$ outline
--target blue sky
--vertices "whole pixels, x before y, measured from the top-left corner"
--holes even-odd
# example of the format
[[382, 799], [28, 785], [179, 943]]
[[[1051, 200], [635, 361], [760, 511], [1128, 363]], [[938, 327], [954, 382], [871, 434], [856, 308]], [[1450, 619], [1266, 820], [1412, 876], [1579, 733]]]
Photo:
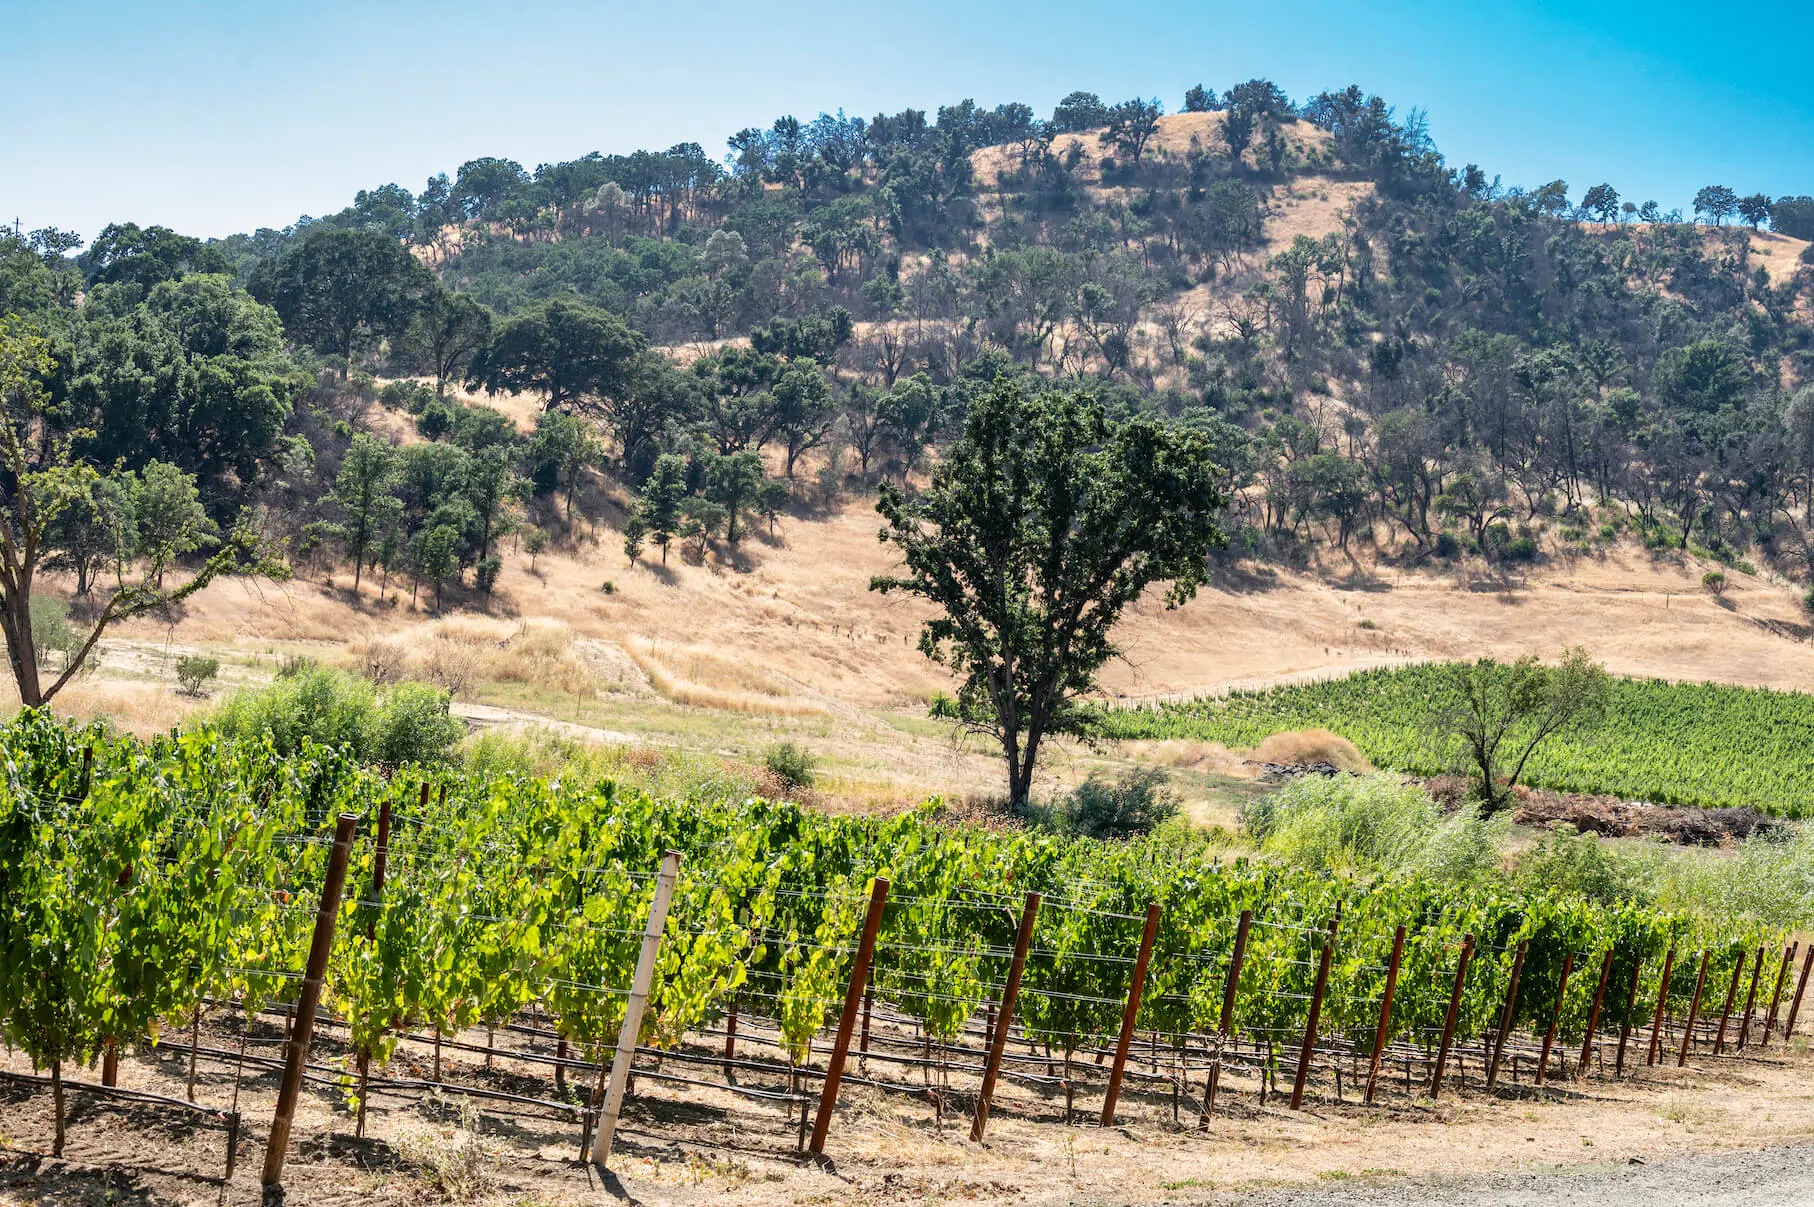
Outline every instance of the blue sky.
[[1667, 2], [1579, 4], [1366, 3], [924, 2], [915, 5], [523, 2], [494, 4], [321, 0], [303, 5], [0, 0], [0, 29], [14, 49], [0, 78], [0, 218], [94, 234], [106, 221], [158, 222], [214, 236], [339, 210], [357, 189], [394, 180], [415, 191], [429, 175], [483, 154], [535, 163], [696, 140], [716, 155], [733, 129], [840, 107], [860, 116], [974, 98], [984, 105], [1023, 99], [1043, 115], [1068, 90], [1158, 97], [1174, 112], [1187, 86], [1200, 81], [1218, 89], [1259, 74], [1279, 82], [1295, 99], [1354, 82], [1405, 109], [1422, 106], [1450, 163], [1477, 162], [1515, 184], [1567, 179], [1573, 196], [1606, 179], [1630, 199], [1686, 208], [1695, 188], [1718, 181], [1744, 192], [1814, 193], [1814, 4], [1769, 2], [1738, 9]]

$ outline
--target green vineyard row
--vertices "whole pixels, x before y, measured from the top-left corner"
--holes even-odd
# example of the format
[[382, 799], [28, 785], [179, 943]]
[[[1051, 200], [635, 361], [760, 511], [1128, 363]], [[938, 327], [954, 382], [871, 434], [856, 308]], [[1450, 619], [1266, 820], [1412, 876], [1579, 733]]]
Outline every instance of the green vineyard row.
[[[382, 1062], [404, 1030], [504, 1023], [532, 1006], [592, 1059], [615, 1040], [662, 851], [684, 856], [640, 1039], [665, 1048], [718, 1021], [734, 1004], [777, 1021], [787, 1058], [804, 1066], [843, 995], [871, 877], [891, 881], [874, 967], [876, 996], [941, 1040], [953, 1037], [999, 993], [1024, 893], [1043, 893], [1016, 1018], [1028, 1036], [1069, 1054], [1116, 1034], [1148, 903], [1162, 910], [1138, 1026], [1165, 1036], [1214, 1032], [1239, 913], [1255, 913], [1234, 1016], [1239, 1032], [1284, 1044], [1301, 1033], [1328, 920], [1341, 916], [1321, 1026], [1367, 1046], [1377, 1021], [1394, 928], [1408, 928], [1391, 1037], [1424, 1041], [1442, 1027], [1464, 934], [1475, 938], [1456, 1034], [1480, 1037], [1499, 1024], [1514, 949], [1528, 945], [1514, 1021], [1541, 1030], [1553, 1017], [1564, 960], [1595, 967], [1610, 949], [1614, 985], [1637, 973], [1635, 1004], [1609, 992], [1601, 1029], [1643, 1022], [1661, 986], [1660, 962], [1675, 947], [1680, 968], [1708, 950], [1715, 985], [1782, 935], [1759, 928], [1712, 929], [1692, 917], [1421, 881], [1370, 883], [1300, 873], [1244, 859], [1223, 863], [1151, 839], [1117, 844], [940, 824], [931, 808], [891, 819], [832, 817], [774, 801], [663, 801], [600, 784], [376, 770], [319, 747], [281, 758], [262, 742], [230, 742], [204, 730], [143, 743], [75, 730], [29, 712], [0, 732], [0, 1027], [41, 1066], [88, 1064], [104, 1049], [140, 1043], [213, 1001], [236, 997], [250, 1009], [295, 998], [337, 815], [360, 817], [327, 976], [325, 1006], [349, 1025], [351, 1043]], [[1564, 1034], [1585, 1029], [1596, 978], [1575, 975], [1561, 1001]], [[374, 884], [376, 817], [385, 810], [391, 826], [382, 889]], [[1694, 978], [1677, 975], [1666, 987], [1672, 1011], [1685, 1010]]]
[[[1615, 679], [1606, 719], [1594, 729], [1557, 735], [1538, 748], [1524, 775], [1532, 786], [1705, 807], [1747, 806], [1776, 815], [1801, 818], [1814, 810], [1814, 695], [1709, 684]], [[1106, 710], [1099, 716], [1107, 736], [1131, 739], [1188, 739], [1251, 748], [1275, 733], [1324, 728], [1349, 740], [1376, 766], [1428, 775], [1443, 773], [1456, 765], [1435, 722], [1453, 692], [1442, 666], [1425, 665], [1361, 671], [1347, 677], [1140, 708]]]

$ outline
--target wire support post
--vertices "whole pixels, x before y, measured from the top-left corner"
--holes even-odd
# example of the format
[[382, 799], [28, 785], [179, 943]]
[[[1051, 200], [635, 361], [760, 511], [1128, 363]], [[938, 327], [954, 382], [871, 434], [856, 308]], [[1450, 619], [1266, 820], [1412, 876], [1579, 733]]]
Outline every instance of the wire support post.
[[1140, 1007], [1144, 984], [1160, 918], [1160, 907], [1156, 904], [1148, 904], [1141, 941], [1131, 978], [1115, 1053], [1099, 1123], [1105, 1128], [1113, 1126], [1116, 1107]]
[[867, 912], [852, 968], [832, 1053], [827, 1068], [808, 1150], [815, 1157], [821, 1156], [837, 1100], [850, 1045], [861, 1004], [887, 898], [889, 881], [878, 876], [873, 883]]
[[1294, 1111], [1301, 1109], [1309, 1068], [1314, 1052], [1322, 1005], [1327, 987], [1332, 958], [1340, 921], [1339, 913], [1329, 922], [1320, 957], [1317, 976], [1309, 1009], [1303, 1041], [1295, 1071], [1293, 1089], [1289, 1106]]
[[281, 1181], [288, 1143], [334, 935], [335, 925], [357, 820], [356, 815], [344, 813], [338, 816], [306, 967], [297, 1002], [295, 1019], [287, 1039], [284, 1066], [261, 1174], [264, 1200], [282, 1201]]
[[979, 1143], [983, 1140], [994, 1090], [1004, 1055], [1021, 979], [1023, 974], [1041, 898], [1037, 892], [1027, 892], [1016, 937], [1013, 955], [989, 1040], [989, 1049], [970, 1136], [971, 1140]]
[[632, 986], [610, 1071], [609, 1085], [594, 1136], [591, 1157], [593, 1163], [602, 1173], [608, 1166], [610, 1153], [630, 1071], [635, 1058], [643, 1014], [652, 985], [660, 943], [680, 867], [681, 855], [669, 849], [664, 853], [640, 949]]

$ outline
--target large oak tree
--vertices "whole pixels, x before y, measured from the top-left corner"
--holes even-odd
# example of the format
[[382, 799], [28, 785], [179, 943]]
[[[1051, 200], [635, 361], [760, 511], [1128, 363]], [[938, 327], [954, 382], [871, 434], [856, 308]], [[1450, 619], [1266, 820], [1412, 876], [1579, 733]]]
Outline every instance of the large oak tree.
[[1167, 606], [1184, 603], [1204, 580], [1209, 550], [1223, 541], [1217, 519], [1226, 502], [1208, 436], [1148, 417], [1115, 422], [1090, 395], [1034, 387], [1003, 377], [971, 403], [964, 427], [922, 496], [912, 499], [885, 483], [878, 509], [887, 521], [880, 538], [901, 551], [902, 570], [873, 579], [872, 590], [920, 595], [938, 610], [921, 631], [920, 650], [962, 675], [957, 711], [966, 723], [998, 741], [1007, 766], [1010, 808], [1025, 808], [1042, 743], [1055, 734], [1087, 734], [1090, 723], [1081, 699], [1096, 687], [1098, 672], [1119, 651], [1110, 636], [1124, 609], [1156, 584], [1165, 584]]

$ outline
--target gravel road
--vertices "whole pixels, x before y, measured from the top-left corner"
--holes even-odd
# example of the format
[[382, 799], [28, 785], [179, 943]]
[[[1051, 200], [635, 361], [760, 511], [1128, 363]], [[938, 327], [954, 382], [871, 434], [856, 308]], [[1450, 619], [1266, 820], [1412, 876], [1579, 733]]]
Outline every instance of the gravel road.
[[1487, 1175], [1448, 1179], [1405, 1179], [1242, 1194], [1217, 1201], [1248, 1207], [1560, 1207], [1609, 1204], [1617, 1207], [1814, 1207], [1814, 1146], [1797, 1146], [1756, 1151], [1724, 1153], [1642, 1165], [1572, 1167], [1543, 1172]]

